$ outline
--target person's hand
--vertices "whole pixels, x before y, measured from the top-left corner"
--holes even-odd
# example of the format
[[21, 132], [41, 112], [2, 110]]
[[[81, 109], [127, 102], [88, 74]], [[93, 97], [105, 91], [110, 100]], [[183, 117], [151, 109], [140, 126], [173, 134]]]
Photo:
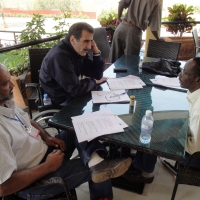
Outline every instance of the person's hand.
[[47, 145], [48, 146], [54, 146], [52, 147], [58, 148], [62, 151], [65, 151], [66, 149], [66, 145], [64, 141], [55, 137], [48, 137], [45, 141], [45, 142]]
[[117, 26], [123, 21], [121, 19], [117, 19], [116, 22], [116, 26]]
[[96, 84], [100, 84], [107, 81], [107, 78], [106, 77], [102, 77], [100, 80], [96, 80]]
[[165, 42], [165, 38], [161, 37], [159, 39], [160, 42]]
[[97, 46], [94, 40], [91, 42], [91, 49], [93, 53], [98, 54], [100, 51]]
[[52, 172], [58, 169], [61, 165], [64, 158], [64, 154], [65, 155], [61, 150], [55, 150], [47, 156], [45, 163], [46, 164], [48, 165], [48, 170], [49, 168], [50, 172]]

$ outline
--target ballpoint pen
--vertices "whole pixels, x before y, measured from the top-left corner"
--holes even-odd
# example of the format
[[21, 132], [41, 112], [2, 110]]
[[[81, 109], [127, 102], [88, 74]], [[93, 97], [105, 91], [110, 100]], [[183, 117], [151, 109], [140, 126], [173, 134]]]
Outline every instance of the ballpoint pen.
[[120, 96], [126, 94], [126, 92], [119, 94], [115, 94], [112, 96], [109, 97], [112, 98]]

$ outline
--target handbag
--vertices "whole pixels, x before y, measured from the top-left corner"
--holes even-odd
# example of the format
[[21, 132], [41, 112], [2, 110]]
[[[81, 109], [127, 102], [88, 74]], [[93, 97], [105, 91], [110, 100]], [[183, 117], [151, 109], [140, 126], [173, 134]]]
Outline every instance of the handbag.
[[142, 67], [142, 69], [144, 69], [148, 70], [157, 74], [168, 76], [170, 76], [177, 77], [180, 72], [181, 72], [181, 68], [180, 67], [181, 63], [178, 61], [170, 59], [158, 58], [157, 58], [150, 62], [143, 62]]

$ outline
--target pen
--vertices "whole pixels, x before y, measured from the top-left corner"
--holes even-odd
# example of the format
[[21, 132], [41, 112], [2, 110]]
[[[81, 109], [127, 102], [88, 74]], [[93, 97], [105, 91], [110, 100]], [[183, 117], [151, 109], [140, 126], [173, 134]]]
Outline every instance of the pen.
[[120, 94], [116, 94], [112, 96], [109, 97], [111, 98], [116, 97], [126, 94], [126, 92]]

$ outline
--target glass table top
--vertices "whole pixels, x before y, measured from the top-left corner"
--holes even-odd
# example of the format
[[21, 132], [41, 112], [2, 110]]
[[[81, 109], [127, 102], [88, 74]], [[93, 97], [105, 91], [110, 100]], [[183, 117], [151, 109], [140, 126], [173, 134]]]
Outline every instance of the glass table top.
[[[70, 131], [74, 131], [73, 127], [71, 117], [84, 114], [89, 113], [107, 108], [117, 115], [129, 125], [129, 127], [124, 129], [123, 133], [112, 134], [100, 137], [102, 140], [128, 147], [175, 160], [183, 160], [188, 126], [188, 105], [186, 97], [186, 92], [172, 90], [167, 88], [150, 86], [144, 86], [143, 89], [135, 89], [127, 90], [128, 96], [135, 95], [135, 104], [133, 108], [129, 103], [96, 104], [93, 104], [90, 92], [80, 97], [75, 98], [49, 121], [49, 125], [69, 130]], [[111, 78], [127, 76], [131, 74], [138, 76], [146, 83], [152, 83], [148, 80], [151, 78], [155, 78], [158, 74], [151, 74], [144, 70], [139, 74], [138, 66], [140, 58], [139, 56], [123, 56], [104, 72], [104, 76]], [[139, 140], [141, 120], [144, 115], [146, 110], [152, 110], [154, 119], [154, 123], [151, 141], [149, 145], [140, 144]], [[113, 73], [113, 67], [120, 68], [127, 67], [127, 73]], [[110, 90], [106, 82], [95, 88], [95, 90]], [[150, 61], [154, 58], [144, 58], [144, 61]]]

